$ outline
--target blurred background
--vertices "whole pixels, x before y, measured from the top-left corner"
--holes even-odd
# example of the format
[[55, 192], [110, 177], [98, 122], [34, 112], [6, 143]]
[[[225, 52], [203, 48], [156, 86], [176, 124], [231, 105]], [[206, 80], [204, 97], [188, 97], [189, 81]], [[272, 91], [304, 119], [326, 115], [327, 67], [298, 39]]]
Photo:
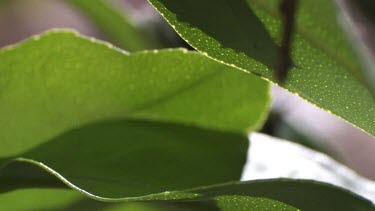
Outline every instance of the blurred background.
[[[71, 28], [85, 35], [108, 41], [128, 51], [133, 51], [157, 48], [169, 48], [182, 47], [191, 49], [174, 31], [154, 9], [150, 6], [146, 0], [108, 0], [105, 9], [117, 11], [119, 20], [109, 21], [114, 24], [121, 23], [118, 27], [111, 27], [123, 31], [124, 37], [116, 37], [110, 32], [102, 20], [114, 17], [95, 16], [96, 7], [91, 7], [90, 1], [65, 0], [0, 0], [0, 47], [14, 44], [31, 36], [53, 28]], [[346, 165], [367, 178], [375, 179], [375, 139], [341, 119], [319, 109], [314, 106], [276, 86], [272, 86], [273, 97], [272, 110], [265, 126], [261, 132], [274, 136], [293, 141], [326, 153], [338, 161]], [[143, 43], [139, 40], [148, 40]]]

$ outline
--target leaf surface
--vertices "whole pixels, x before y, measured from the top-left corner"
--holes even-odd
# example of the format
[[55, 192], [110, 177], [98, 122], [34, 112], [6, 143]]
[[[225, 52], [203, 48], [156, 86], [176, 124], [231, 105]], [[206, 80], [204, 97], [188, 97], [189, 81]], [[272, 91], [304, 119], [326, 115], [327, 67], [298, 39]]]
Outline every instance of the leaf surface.
[[[296, 23], [297, 23], [292, 50], [293, 66], [288, 74], [285, 84], [279, 84], [287, 90], [301, 97], [323, 109], [340, 117], [372, 135], [375, 136], [375, 100], [367, 88], [361, 74], [361, 67], [345, 36], [342, 32], [336, 21], [335, 9], [331, 1], [319, 0], [305, 0], [300, 2]], [[218, 0], [195, 1], [187, 0], [148, 0], [187, 42], [199, 51], [213, 59], [226, 64], [254, 74], [272, 82], [276, 83], [273, 73], [276, 59], [277, 44], [281, 34], [280, 19], [278, 11], [278, 1], [274, 0]]]
[[41, 36], [30, 39], [19, 45], [1, 50], [0, 55], [0, 135], [1, 142], [0, 157], [13, 156], [30, 149], [76, 127], [105, 120], [128, 119], [143, 119], [155, 121], [172, 122], [227, 131], [243, 132], [258, 128], [263, 123], [267, 110], [269, 101], [268, 84], [259, 79], [213, 61], [197, 53], [181, 50], [165, 50], [130, 54], [116, 49], [107, 44], [85, 38], [70, 32], [51, 31]]
[[113, 211], [121, 210], [142, 211], [160, 211], [165, 210], [147, 203], [107, 203], [89, 199], [75, 191], [67, 189], [39, 188], [34, 188], [30, 189], [26, 189], [18, 190], [0, 195], [0, 203], [3, 210], [14, 210], [19, 211], [28, 210], [49, 211], [47, 210], [62, 211], [67, 210], [71, 211], [88, 210]]
[[[227, 211], [256, 209], [265, 210], [296, 210], [296, 209], [277, 201], [268, 199], [240, 196], [227, 196], [217, 197], [216, 200], [208, 200], [181, 202], [147, 202], [137, 203], [133, 202], [117, 203], [110, 203], [97, 201], [90, 199], [86, 199], [81, 195], [71, 190], [61, 189], [31, 189], [19, 190], [6, 194], [0, 195], [0, 201], [3, 209], [12, 210], [90, 210], [113, 211], [121, 211], [125, 210], [138, 211], [185, 211], [192, 210], [196, 211], [219, 210]], [[22, 203], [18, 202], [22, 199]]]
[[329, 185], [316, 182], [299, 180], [264, 180], [244, 182], [226, 183], [227, 181], [239, 179], [246, 155], [247, 140], [241, 135], [201, 129], [167, 123], [159, 123], [126, 120], [124, 121], [95, 123], [68, 132], [46, 143], [19, 155], [1, 169], [0, 183], [1, 191], [7, 191], [17, 188], [25, 188], [30, 187], [61, 188], [61, 183], [56, 178], [75, 190], [93, 199], [109, 202], [150, 201], [157, 201], [167, 206], [208, 210], [234, 210], [259, 209], [294, 210], [291, 206], [305, 210], [374, 210], [373, 204], [363, 198], [342, 189]]
[[[181, 190], [239, 180], [246, 160], [248, 141], [246, 137], [241, 135], [208, 130], [172, 124], [137, 121], [120, 120], [94, 123], [67, 132], [41, 145], [22, 154], [16, 155], [14, 159], [8, 161], [19, 161], [33, 164], [54, 175], [71, 187], [86, 194], [106, 198], [138, 197], [173, 190]], [[54, 181], [48, 183], [49, 179], [43, 179], [39, 176], [32, 176], [30, 170], [26, 171], [22, 166], [9, 171], [0, 178], [2, 189], [11, 190], [13, 186], [17, 187], [23, 180], [30, 181], [24, 183], [33, 186], [54, 186]], [[29, 172], [30, 175], [22, 176], [22, 172]]]
[[24, 190], [17, 190], [12, 192], [0, 194], [0, 200], [1, 208], [5, 210], [58, 210], [70, 204], [78, 201], [84, 197], [76, 192], [68, 190], [60, 189], [26, 189]]

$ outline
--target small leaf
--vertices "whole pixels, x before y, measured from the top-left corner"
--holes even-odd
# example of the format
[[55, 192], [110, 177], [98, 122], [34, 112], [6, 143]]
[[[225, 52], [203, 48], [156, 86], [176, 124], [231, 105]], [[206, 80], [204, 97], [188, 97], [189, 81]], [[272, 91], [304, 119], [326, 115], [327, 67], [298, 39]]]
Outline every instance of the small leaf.
[[148, 34], [136, 27], [129, 21], [126, 18], [126, 17], [114, 8], [107, 2], [103, 0], [88, 1], [84, 0], [66, 0], [66, 1], [81, 11], [92, 21], [105, 33], [108, 35], [115, 45], [127, 50], [132, 51], [158, 48], [157, 42]]
[[[321, 0], [302, 0], [299, 5], [297, 19], [296, 30], [292, 47], [293, 67], [290, 71], [283, 87], [289, 91], [330, 112], [340, 117], [374, 136], [375, 136], [375, 99], [370, 93], [365, 84], [360, 71], [361, 67], [345, 36], [336, 21], [335, 9], [331, 1]], [[218, 61], [254, 74], [276, 83], [274, 75], [275, 55], [277, 48], [276, 44], [281, 34], [280, 20], [277, 0], [247, 0], [248, 4], [242, 0], [209, 0], [203, 1], [181, 0], [177, 1], [171, 0], [148, 0], [187, 42], [205, 55]]]

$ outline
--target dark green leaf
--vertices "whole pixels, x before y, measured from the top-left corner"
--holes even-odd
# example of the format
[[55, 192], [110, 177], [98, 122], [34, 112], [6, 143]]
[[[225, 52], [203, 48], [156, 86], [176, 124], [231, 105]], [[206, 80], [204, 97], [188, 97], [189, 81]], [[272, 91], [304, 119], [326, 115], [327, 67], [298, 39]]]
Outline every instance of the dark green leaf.
[[147, 203], [107, 203], [94, 200], [87, 198], [75, 191], [67, 189], [52, 189], [40, 188], [38, 189], [27, 189], [19, 190], [0, 195], [0, 202], [2, 210], [19, 211], [27, 211], [31, 210], [40, 211], [64, 211], [68, 210], [71, 211], [92, 210], [103, 211], [122, 211], [126, 210], [133, 211], [166, 211], [158, 206]]
[[258, 198], [243, 196], [220, 196], [215, 198], [217, 202], [217, 207], [224, 211], [241, 211], [256, 210], [279, 211], [296, 211], [297, 209], [290, 206], [274, 200], [272, 200], [265, 198]]
[[[29, 151], [16, 156], [13, 160], [31, 163], [40, 167], [54, 175], [76, 190], [104, 198], [138, 197], [173, 190], [179, 190], [239, 180], [246, 158], [248, 142], [245, 136], [235, 134], [212, 131], [170, 124], [134, 121], [112, 121], [93, 124], [73, 130]], [[24, 177], [28, 177], [27, 185], [51, 186], [46, 179], [41, 180], [36, 177], [31, 177], [30, 173], [24, 176], [13, 173], [8, 173], [0, 177], [0, 182], [2, 189], [11, 189], [14, 185], [18, 186]]]
[[[345, 190], [329, 185], [316, 182], [299, 180], [271, 180], [243, 182], [181, 190], [188, 187], [211, 184], [236, 179], [240, 175], [246, 149], [246, 141], [240, 136], [233, 134], [215, 132], [176, 125], [134, 121], [121, 121], [117, 122], [105, 122], [87, 126], [67, 133], [49, 142], [21, 155], [1, 171], [0, 188], [10, 190], [14, 184], [16, 188], [29, 187], [61, 187], [61, 183], [42, 174], [35, 170], [44, 170], [50, 173], [72, 188], [94, 199], [110, 202], [131, 201], [152, 201], [167, 202], [167, 206], [209, 210], [215, 210], [219, 208], [224, 210], [257, 208], [277, 206], [275, 209], [293, 209], [285, 205], [270, 200], [275, 200], [303, 210], [374, 210], [374, 206], [368, 201]], [[10, 167], [22, 163], [34, 165], [35, 169], [27, 169], [28, 174], [24, 174], [26, 167], [21, 165], [18, 169]]]
[[[304, 0], [300, 2], [296, 23], [297, 21], [296, 33], [294, 37], [292, 57], [293, 57], [293, 65], [283, 86], [287, 90], [344, 119], [372, 135], [375, 136], [375, 100], [366, 87], [360, 72], [360, 65], [345, 36], [342, 32], [336, 21], [335, 9], [331, 1], [321, 0]], [[277, 0], [247, 0], [248, 4], [242, 0], [208, 0], [204, 1], [192, 0], [149, 0], [152, 4], [187, 42], [199, 51], [216, 60], [254, 74], [271, 81], [276, 82], [273, 71], [277, 47], [276, 42], [281, 34], [280, 19]]]
[[6, 194], [0, 195], [0, 202], [2, 206], [2, 209], [11, 210], [36, 210], [41, 211], [54, 210], [56, 211], [61, 210], [89, 210], [112, 211], [123, 211], [127, 210], [132, 211], [200, 211], [221, 210], [228, 211], [253, 210], [297, 210], [289, 206], [273, 200], [268, 199], [240, 196], [224, 196], [218, 197], [214, 200], [204, 200], [181, 202], [147, 202], [137, 203], [133, 202], [119, 203], [109, 203], [97, 201], [90, 199], [83, 199], [83, 196], [71, 190], [55, 189], [29, 189], [27, 190], [20, 190]]
[[[107, 199], [97, 198], [104, 201], [134, 201], [151, 200], [160, 205], [170, 207], [185, 208], [187, 207], [196, 210], [242, 210], [260, 208], [258, 209], [275, 207], [277, 209], [293, 210], [293, 208], [285, 205], [286, 204], [304, 210], [328, 210], [357, 211], [375, 210], [374, 205], [370, 202], [345, 190], [326, 184], [312, 181], [302, 180], [262, 180], [245, 182], [241, 182], [216, 186], [206, 187], [183, 191], [175, 191], [156, 194], [138, 198]], [[285, 203], [285, 204], [278, 203], [277, 201]], [[96, 198], [92, 195], [88, 196]]]
[[230, 195], [243, 196], [260, 197], [280, 201], [282, 202], [303, 210], [348, 210], [352, 211], [356, 210], [360, 211], [371, 210], [375, 210], [375, 208], [373, 204], [365, 199], [340, 188], [330, 185], [313, 181], [301, 180], [275, 179], [277, 180], [258, 180], [246, 182], [242, 182], [214, 187], [199, 190], [194, 192], [205, 196]]

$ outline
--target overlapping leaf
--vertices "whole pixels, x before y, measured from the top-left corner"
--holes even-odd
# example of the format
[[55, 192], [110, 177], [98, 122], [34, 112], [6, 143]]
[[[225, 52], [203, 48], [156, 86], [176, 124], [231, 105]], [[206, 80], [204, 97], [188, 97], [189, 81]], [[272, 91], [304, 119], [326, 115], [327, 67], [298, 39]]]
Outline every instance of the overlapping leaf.
[[[61, 32], [51, 32], [0, 52], [0, 113], [1, 163], [0, 190], [5, 191], [25, 187], [61, 187], [62, 182], [89, 197], [105, 201], [168, 201], [164, 206], [229, 210], [265, 209], [294, 210], [292, 206], [303, 209], [373, 210], [373, 205], [362, 198], [337, 188], [307, 181], [263, 181], [236, 183], [203, 187], [238, 179], [245, 161], [248, 142], [242, 133], [250, 128], [256, 128], [262, 123], [268, 104], [268, 84], [263, 81], [206, 58], [199, 54], [180, 50], [167, 50], [156, 52], [143, 52], [130, 55], [95, 41], [91, 41], [71, 33]], [[59, 192], [62, 200], [54, 203], [34, 205], [48, 207], [65, 206], [65, 199], [74, 204], [79, 197]], [[329, 200], [324, 194], [332, 196]], [[4, 202], [13, 198], [8, 196]]]
[[56, 32], [52, 31], [24, 42], [17, 46], [7, 48], [0, 52], [0, 105], [1, 109], [0, 132], [1, 145], [0, 149], [1, 165], [4, 169], [0, 179], [1, 192], [25, 186], [32, 187], [55, 186], [57, 181], [45, 179], [46, 175], [40, 172], [24, 174], [26, 166], [12, 169], [15, 164], [5, 165], [11, 163], [24, 162], [33, 164], [53, 174], [70, 186], [91, 196], [113, 198], [142, 196], [171, 190], [191, 188], [225, 182], [239, 179], [246, 157], [248, 142], [243, 132], [259, 127], [264, 120], [269, 100], [268, 83], [208, 59], [200, 54], [183, 50], [168, 50], [128, 54], [106, 44], [87, 39], [70, 32]]
[[[244, 182], [195, 189], [182, 192], [170, 192], [167, 198], [165, 194], [161, 195], [156, 195], [145, 198], [148, 206], [141, 206], [140, 210], [159, 210], [158, 207], [162, 210], [247, 210], [261, 210], [265, 209], [276, 210], [296, 210], [293, 207], [303, 210], [336, 210], [351, 211], [356, 210], [360, 211], [375, 210], [374, 205], [370, 202], [345, 190], [329, 185], [317, 182], [304, 180], [258, 180], [260, 181]], [[112, 204], [105, 203], [105, 205], [95, 202], [84, 200], [76, 194], [65, 191], [58, 191], [55, 189], [31, 189], [31, 191], [26, 190], [0, 195], [0, 201], [4, 206], [11, 207], [25, 207], [21, 205], [17, 206], [11, 203], [23, 196], [25, 197], [25, 202], [31, 207], [77, 207], [84, 208], [93, 204], [97, 208], [102, 206], [101, 210], [119, 210], [130, 205]], [[125, 198], [117, 200], [117, 202], [130, 200], [143, 201], [142, 198]], [[39, 198], [49, 199], [49, 203], [40, 203], [40, 200], [32, 200]], [[184, 198], [192, 195], [193, 192], [197, 197], [195, 198]], [[177, 196], [180, 200], [173, 200]], [[110, 199], [103, 199], [106, 201], [113, 201]], [[59, 200], [54, 198], [60, 196]], [[27, 197], [31, 195], [34, 197]]]
[[[286, 82], [282, 86], [291, 92], [344, 119], [374, 136], [375, 136], [375, 99], [369, 92], [361, 76], [359, 63], [356, 57], [336, 21], [335, 9], [331, 1], [319, 0], [305, 0], [300, 2], [297, 18], [297, 25], [293, 45], [293, 67], [287, 77]], [[271, 81], [275, 82], [273, 71], [275, 64], [275, 57], [277, 50], [277, 41], [281, 35], [280, 19], [278, 8], [279, 1], [273, 0], [250, 0], [246, 1], [238, 0], [209, 0], [203, 1], [193, 0], [149, 0], [152, 4], [187, 42], [199, 51], [216, 60], [254, 74]]]
[[[0, 203], [2, 204], [2, 208], [6, 208], [10, 210], [89, 210], [114, 211], [121, 211], [125, 210], [136, 211], [182, 211], [193, 210], [204, 211], [211, 210], [236, 211], [253, 209], [268, 210], [273, 210], [277, 211], [282, 210], [297, 210], [292, 207], [277, 201], [263, 198], [240, 196], [224, 196], [218, 197], [214, 200], [204, 199], [200, 200], [183, 202], [171, 202], [167, 203], [163, 202], [148, 202], [136, 203], [132, 202], [122, 203], [109, 203], [85, 199], [77, 193], [70, 190], [46, 189], [31, 189], [29, 190], [21, 190], [5, 194], [0, 196]], [[21, 199], [23, 203], [18, 203]]]
[[[124, 120], [120, 121], [103, 122], [92, 124], [67, 132], [46, 143], [19, 155], [14, 160], [33, 164], [53, 174], [69, 186], [85, 193], [104, 198], [140, 197], [172, 190], [181, 190], [239, 180], [246, 157], [248, 142], [244, 136], [236, 134], [218, 132], [171, 124]], [[54, 185], [52, 180], [49, 184], [47, 179], [39, 179], [40, 177], [30, 175], [32, 171], [23, 176], [17, 173], [19, 171], [23, 172], [21, 167], [17, 169], [7, 170], [0, 178], [1, 187], [10, 190], [13, 186], [18, 187], [25, 179], [29, 185], [47, 186]]]

